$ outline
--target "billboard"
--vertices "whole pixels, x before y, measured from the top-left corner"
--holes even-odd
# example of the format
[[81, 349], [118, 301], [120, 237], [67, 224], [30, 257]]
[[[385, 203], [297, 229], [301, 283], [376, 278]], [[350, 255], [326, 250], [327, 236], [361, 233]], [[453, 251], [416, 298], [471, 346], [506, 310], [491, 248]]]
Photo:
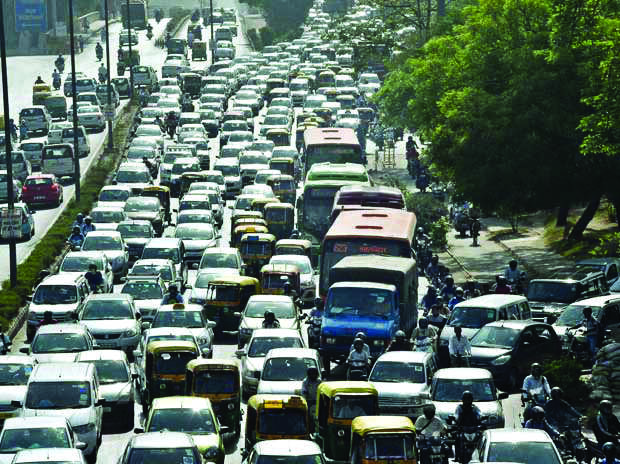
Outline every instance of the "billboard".
[[26, 30], [45, 32], [47, 29], [47, 9], [46, 0], [16, 0], [15, 9], [16, 27], [16, 31], [19, 32]]

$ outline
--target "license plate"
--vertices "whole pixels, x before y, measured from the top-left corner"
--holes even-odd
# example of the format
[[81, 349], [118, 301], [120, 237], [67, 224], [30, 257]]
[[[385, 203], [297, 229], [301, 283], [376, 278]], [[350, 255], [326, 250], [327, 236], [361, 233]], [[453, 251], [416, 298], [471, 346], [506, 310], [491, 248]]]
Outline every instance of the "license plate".
[[110, 407], [103, 407], [103, 411], [104, 413], [108, 413], [112, 412], [112, 408]]
[[38, 196], [34, 196], [34, 199], [37, 200], [45, 200], [45, 196], [39, 195]]
[[100, 341], [98, 339], [97, 344], [100, 347], [115, 347], [115, 343], [112, 342]]

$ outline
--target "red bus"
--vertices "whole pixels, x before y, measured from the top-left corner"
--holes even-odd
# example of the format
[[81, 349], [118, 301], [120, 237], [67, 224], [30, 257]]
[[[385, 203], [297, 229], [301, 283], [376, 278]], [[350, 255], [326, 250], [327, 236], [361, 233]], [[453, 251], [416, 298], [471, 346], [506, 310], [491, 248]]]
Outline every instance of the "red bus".
[[314, 127], [304, 130], [304, 172], [307, 173], [313, 164], [327, 162], [336, 163], [349, 163], [364, 164], [364, 155], [362, 152], [361, 146], [354, 130], [350, 128], [325, 128]]
[[329, 274], [330, 268], [346, 256], [370, 254], [412, 258], [414, 254], [413, 248], [416, 224], [416, 217], [414, 213], [395, 209], [376, 209], [370, 210], [342, 211], [331, 226], [324, 238], [321, 250], [319, 292], [321, 296], [325, 296], [328, 290]]

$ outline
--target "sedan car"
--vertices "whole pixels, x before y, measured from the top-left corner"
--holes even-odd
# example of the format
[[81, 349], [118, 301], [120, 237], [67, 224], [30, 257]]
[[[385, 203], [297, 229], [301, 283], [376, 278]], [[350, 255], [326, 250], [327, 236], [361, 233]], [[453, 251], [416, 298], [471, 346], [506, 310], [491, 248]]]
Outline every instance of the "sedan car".
[[545, 431], [536, 429], [496, 429], [484, 431], [478, 446], [475, 450], [472, 457], [471, 463], [484, 462], [515, 462], [533, 464], [560, 464], [564, 462], [553, 440]]
[[174, 262], [168, 259], [141, 259], [135, 262], [128, 275], [128, 277], [151, 276], [159, 276], [167, 289], [170, 284], [177, 284], [178, 288], [183, 288], [183, 283], [181, 278], [177, 276]]
[[107, 231], [94, 231], [89, 233], [85, 239], [81, 247], [82, 251], [100, 251], [104, 253], [112, 267], [115, 279], [119, 279], [126, 274], [128, 267], [128, 249], [119, 231], [105, 230]]
[[552, 326], [547, 324], [527, 320], [525, 321], [499, 321], [488, 324], [481, 328], [471, 341], [471, 358], [470, 363], [472, 367], [479, 367], [487, 369], [492, 373], [497, 383], [501, 383], [507, 390], [512, 391], [517, 387], [525, 376], [529, 374], [531, 363], [536, 362], [544, 362], [559, 358], [562, 353], [561, 344]]
[[120, 165], [112, 183], [124, 185], [130, 188], [133, 193], [139, 193], [146, 187], [152, 185], [153, 181], [149, 169], [141, 162], [125, 162]]
[[134, 435], [128, 442], [117, 464], [156, 463], [163, 463], [201, 464], [204, 462], [202, 457], [196, 444], [191, 436], [185, 433], [173, 432], [161, 430], [162, 431]]
[[288, 329], [300, 330], [300, 323], [302, 316], [292, 299], [288, 296], [282, 295], [252, 295], [249, 299], [246, 305], [243, 313], [239, 315], [241, 318], [239, 326], [238, 345], [239, 348], [243, 347], [250, 338], [254, 330], [262, 327], [265, 312], [270, 311], [274, 313], [276, 318], [279, 322], [281, 328]]
[[159, 306], [166, 291], [163, 281], [157, 276], [129, 276], [125, 281], [120, 293], [130, 295], [133, 299], [137, 309], [141, 315], [141, 321], [151, 321], [155, 313]]
[[78, 353], [76, 362], [92, 363], [95, 367], [99, 382], [99, 394], [105, 401], [104, 410], [104, 418], [116, 423], [121, 422], [127, 429], [134, 426], [134, 400], [135, 394], [134, 381], [126, 354], [119, 350], [98, 350]]
[[213, 216], [213, 212], [208, 210], [196, 209], [191, 209], [182, 211], [177, 214], [177, 226], [183, 224], [193, 224], [200, 223], [214, 225], [216, 224]]
[[145, 137], [150, 139], [157, 143], [161, 150], [163, 149], [164, 143], [164, 135], [161, 130], [160, 126], [156, 124], [140, 124], [136, 129], [134, 135], [137, 137]]
[[23, 202], [30, 206], [35, 205], [47, 205], [60, 206], [63, 201], [63, 187], [58, 181], [55, 175], [51, 174], [35, 174], [27, 177], [23, 185], [21, 194]]
[[[92, 129], [100, 132], [104, 130], [106, 126], [106, 120], [99, 106], [93, 105], [85, 105], [77, 108], [78, 124], [88, 129]], [[68, 120], [72, 122], [73, 116], [72, 112], [68, 114]]]
[[90, 215], [96, 231], [104, 231], [106, 230], [115, 231], [119, 223], [127, 219], [127, 216], [123, 209], [114, 207], [109, 207], [106, 206], [102, 207], [96, 207], [92, 209]]
[[317, 350], [308, 348], [276, 348], [269, 351], [265, 359], [263, 370], [257, 388], [257, 394], [284, 394], [297, 395], [301, 394], [303, 380], [306, 378], [308, 369], [312, 367], [317, 369], [319, 373], [319, 380], [321, 380], [323, 371], [321, 360]]
[[38, 363], [65, 362], [74, 362], [77, 352], [93, 350], [95, 345], [95, 341], [86, 327], [79, 324], [69, 323], [59, 323], [41, 326], [35, 335], [31, 345], [21, 348], [20, 352], [31, 355]]
[[462, 400], [462, 393], [467, 390], [473, 393], [474, 403], [480, 410], [483, 415], [488, 417], [488, 428], [500, 428], [504, 426], [505, 419], [501, 400], [508, 398], [508, 393], [500, 393], [496, 390], [492, 375], [488, 370], [477, 368], [447, 368], [436, 371], [433, 377], [431, 387], [431, 399], [436, 408], [436, 414], [445, 421], [449, 416], [453, 416], [458, 405]]
[[304, 343], [299, 331], [292, 329], [281, 329], [258, 329], [253, 332], [251, 337], [245, 347], [236, 351], [236, 356], [242, 360], [242, 394], [247, 397], [256, 392], [263, 368], [266, 356], [271, 349], [278, 348], [304, 348]]
[[244, 266], [238, 249], [230, 247], [214, 247], [206, 250], [203, 254], [199, 265], [199, 269], [234, 269], [240, 274], [244, 271]]
[[138, 220], [145, 220], [150, 222], [153, 228], [158, 235], [162, 235], [164, 228], [164, 221], [165, 215], [164, 210], [158, 198], [152, 197], [132, 197], [128, 198], [124, 208], [125, 213], [129, 219]]
[[33, 464], [45, 462], [47, 464], [86, 464], [86, 460], [81, 450], [76, 448], [41, 448], [37, 449], [25, 449], [16, 453], [12, 461], [12, 464]]
[[185, 224], [179, 224], [176, 229], [174, 235], [177, 238], [182, 239], [185, 250], [183, 259], [189, 263], [195, 262], [196, 263], [200, 261], [204, 252], [206, 249], [218, 246], [221, 235], [217, 232], [212, 224], [200, 223], [187, 223]]
[[102, 275], [104, 281], [103, 286], [103, 292], [108, 293], [113, 292], [113, 282], [114, 278], [111, 267], [104, 253], [99, 251], [78, 251], [74, 252], [68, 252], [63, 259], [58, 272], [64, 275], [70, 274], [72, 278], [83, 275], [88, 271], [91, 264], [94, 264]]
[[282, 439], [257, 442], [242, 462], [245, 464], [256, 464], [271, 463], [275, 462], [324, 464], [325, 462], [321, 449], [316, 442], [309, 440]]
[[148, 241], [155, 237], [155, 231], [151, 222], [147, 220], [135, 220], [129, 219], [118, 224], [116, 229], [121, 235], [128, 247], [129, 261], [134, 262], [141, 258], [144, 247]]
[[12, 401], [18, 401], [23, 403], [26, 393], [26, 386], [35, 362], [34, 358], [27, 356], [5, 355], [0, 357], [0, 424], [4, 423], [5, 420], [19, 415], [19, 410], [12, 405]]
[[99, 206], [105, 206], [123, 208], [127, 200], [132, 194], [131, 188], [129, 186], [119, 185], [110, 185], [102, 187], [99, 193], [97, 204]]

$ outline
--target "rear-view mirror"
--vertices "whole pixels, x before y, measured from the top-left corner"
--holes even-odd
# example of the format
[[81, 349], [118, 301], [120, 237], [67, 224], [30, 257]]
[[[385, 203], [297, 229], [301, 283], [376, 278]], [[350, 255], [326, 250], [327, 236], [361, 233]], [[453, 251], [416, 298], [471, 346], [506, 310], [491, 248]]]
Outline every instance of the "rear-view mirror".
[[499, 400], [504, 400], [509, 398], [509, 394], [506, 392], [499, 392], [498, 397]]
[[76, 449], [84, 451], [87, 447], [87, 445], [85, 442], [81, 442], [79, 441], [75, 443], [75, 445]]
[[192, 263], [191, 265], [191, 269], [193, 270], [197, 270], [199, 267], [199, 263]]
[[142, 322], [141, 324], [141, 328], [144, 332], [144, 330], [148, 330], [150, 328], [151, 324], [150, 322]]
[[235, 356], [239, 358], [240, 358], [246, 355], [246, 353], [245, 349], [239, 349], [235, 351]]
[[217, 323], [213, 321], [208, 321], [207, 323], [207, 327], [211, 329], [214, 329], [216, 327]]

